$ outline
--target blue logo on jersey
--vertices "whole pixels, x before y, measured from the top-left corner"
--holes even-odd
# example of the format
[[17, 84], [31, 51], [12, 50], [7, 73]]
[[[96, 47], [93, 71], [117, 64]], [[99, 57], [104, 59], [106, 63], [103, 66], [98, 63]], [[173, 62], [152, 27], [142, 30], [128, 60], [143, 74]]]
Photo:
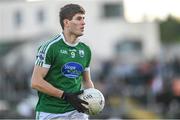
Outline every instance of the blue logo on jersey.
[[83, 70], [83, 66], [80, 64], [76, 62], [70, 62], [66, 63], [62, 68], [61, 71], [63, 75], [69, 78], [76, 78], [80, 76]]

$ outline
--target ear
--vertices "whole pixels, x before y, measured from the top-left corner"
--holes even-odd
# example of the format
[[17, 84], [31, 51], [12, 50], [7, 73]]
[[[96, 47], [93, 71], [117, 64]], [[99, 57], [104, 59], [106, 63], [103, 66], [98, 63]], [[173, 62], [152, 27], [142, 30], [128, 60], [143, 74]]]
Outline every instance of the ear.
[[68, 27], [69, 25], [69, 20], [68, 19], [64, 19], [63, 23], [64, 21], [64, 27]]

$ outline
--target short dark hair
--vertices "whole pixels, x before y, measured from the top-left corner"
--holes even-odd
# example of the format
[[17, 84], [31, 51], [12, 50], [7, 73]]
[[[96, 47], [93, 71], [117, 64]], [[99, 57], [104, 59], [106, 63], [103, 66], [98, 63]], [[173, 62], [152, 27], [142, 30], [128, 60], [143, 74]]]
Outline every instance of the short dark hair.
[[63, 30], [64, 28], [64, 22], [63, 24], [64, 19], [72, 20], [73, 16], [78, 13], [85, 14], [85, 12], [84, 8], [77, 4], [68, 4], [64, 6], [60, 9], [59, 15], [60, 23]]

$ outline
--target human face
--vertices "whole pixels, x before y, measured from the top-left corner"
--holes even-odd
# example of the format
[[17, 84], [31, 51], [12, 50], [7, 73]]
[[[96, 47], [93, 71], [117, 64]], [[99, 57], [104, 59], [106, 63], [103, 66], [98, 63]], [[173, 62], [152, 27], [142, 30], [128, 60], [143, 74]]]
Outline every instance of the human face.
[[84, 18], [85, 20], [85, 15], [83, 14], [77, 13], [79, 14], [75, 14], [72, 19], [72, 21], [71, 19], [68, 23], [68, 27], [67, 25], [68, 31], [72, 34], [73, 34], [78, 37], [83, 35], [85, 23]]

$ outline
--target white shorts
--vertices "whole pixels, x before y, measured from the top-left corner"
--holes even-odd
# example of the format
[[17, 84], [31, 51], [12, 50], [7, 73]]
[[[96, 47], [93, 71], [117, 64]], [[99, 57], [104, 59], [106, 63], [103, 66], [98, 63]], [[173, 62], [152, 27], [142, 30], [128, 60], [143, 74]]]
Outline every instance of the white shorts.
[[73, 120], [71, 119], [76, 120], [88, 120], [88, 115], [84, 113], [81, 113], [76, 110], [72, 111], [60, 114], [49, 113], [43, 112], [36, 112], [36, 120], [48, 120], [52, 119], [65, 120]]

